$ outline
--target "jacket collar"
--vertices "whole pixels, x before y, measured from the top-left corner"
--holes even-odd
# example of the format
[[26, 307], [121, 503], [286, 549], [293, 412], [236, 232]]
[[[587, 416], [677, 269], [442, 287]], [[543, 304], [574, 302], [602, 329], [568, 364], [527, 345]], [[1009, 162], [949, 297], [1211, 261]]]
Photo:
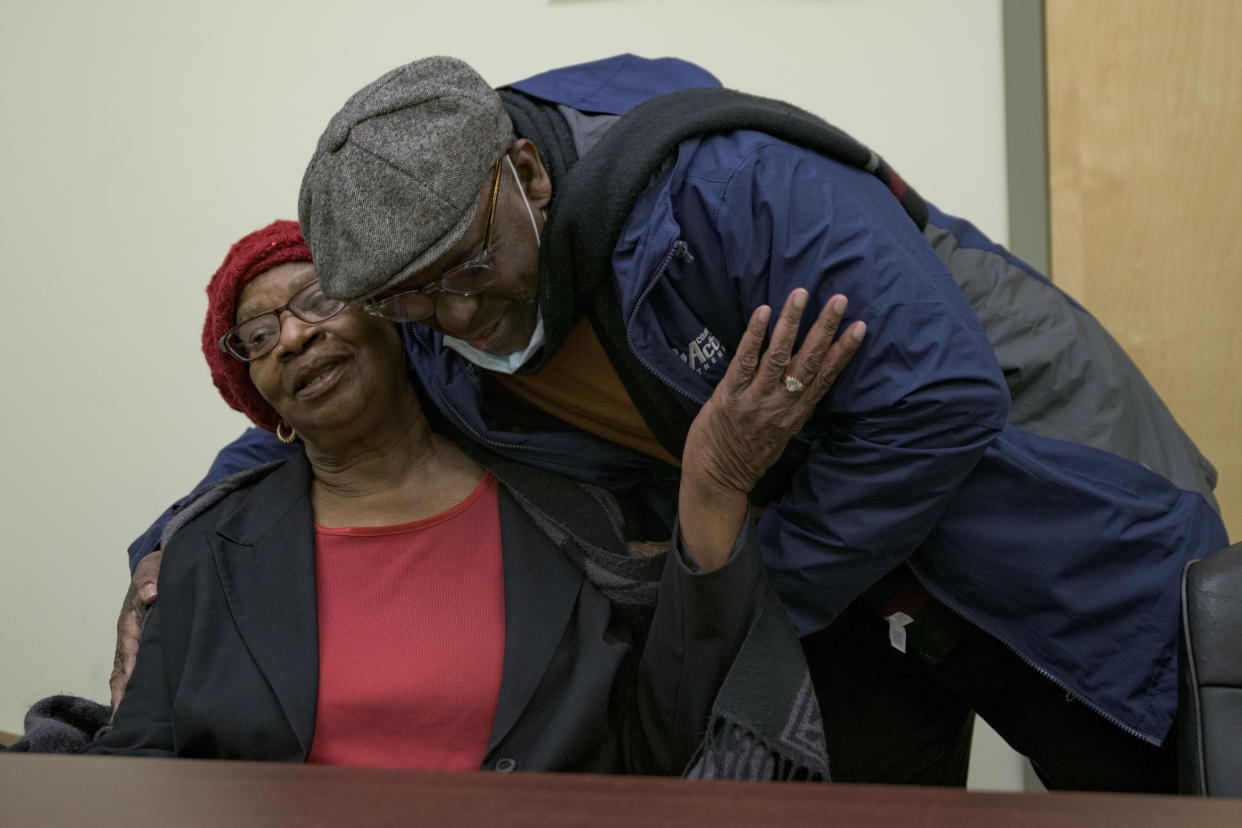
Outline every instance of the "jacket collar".
[[213, 556], [230, 612], [243, 640], [275, 693], [306, 757], [313, 738], [318, 688], [318, 626], [313, 524], [310, 496], [310, 468], [304, 454], [298, 454], [260, 481], [218, 525], [214, 537], [210, 538]]
[[492, 731], [487, 750], [489, 754], [505, 739], [529, 704], [557, 652], [578, 599], [584, 576], [535, 525], [503, 485], [500, 490], [500, 523], [504, 549], [503, 563], [506, 625], [502, 680]]

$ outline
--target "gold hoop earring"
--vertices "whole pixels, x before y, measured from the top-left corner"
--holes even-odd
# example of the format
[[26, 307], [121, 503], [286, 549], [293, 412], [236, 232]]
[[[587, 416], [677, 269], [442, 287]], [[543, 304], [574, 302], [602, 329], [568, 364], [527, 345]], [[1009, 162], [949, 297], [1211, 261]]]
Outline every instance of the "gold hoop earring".
[[[292, 427], [286, 425], [283, 420], [278, 422], [275, 431], [276, 435], [281, 442], [287, 444], [292, 443], [297, 437], [296, 433]], [[282, 427], [288, 429], [288, 433], [283, 435], [282, 431]]]

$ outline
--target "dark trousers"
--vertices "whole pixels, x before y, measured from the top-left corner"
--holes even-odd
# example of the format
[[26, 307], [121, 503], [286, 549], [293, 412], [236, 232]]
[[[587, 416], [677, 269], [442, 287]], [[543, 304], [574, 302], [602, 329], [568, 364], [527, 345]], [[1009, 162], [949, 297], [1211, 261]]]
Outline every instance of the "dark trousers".
[[823, 714], [832, 776], [834, 781], [965, 786], [974, 716], [977, 712], [1014, 749], [1028, 758], [1046, 787], [1056, 789], [1177, 793], [1176, 734], [1172, 731], [1159, 748], [1121, 730], [1073, 698], [997, 641], [932, 599], [907, 628], [906, 654], [890, 646], [888, 625], [878, 609], [861, 598], [825, 630], [802, 639]]

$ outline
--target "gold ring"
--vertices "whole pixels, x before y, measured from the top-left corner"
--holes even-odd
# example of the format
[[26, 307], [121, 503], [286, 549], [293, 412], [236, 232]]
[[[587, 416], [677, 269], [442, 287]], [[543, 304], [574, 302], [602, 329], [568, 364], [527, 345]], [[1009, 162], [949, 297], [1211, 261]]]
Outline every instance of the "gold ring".
[[787, 375], [784, 379], [786, 390], [793, 393], [802, 392], [805, 388], [804, 384], [799, 380], [793, 376]]

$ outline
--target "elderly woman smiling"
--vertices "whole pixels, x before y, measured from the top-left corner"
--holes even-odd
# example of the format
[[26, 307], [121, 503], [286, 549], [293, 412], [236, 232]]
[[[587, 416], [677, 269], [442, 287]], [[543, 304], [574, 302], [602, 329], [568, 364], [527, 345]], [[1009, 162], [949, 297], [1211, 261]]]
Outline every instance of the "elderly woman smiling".
[[[700, 775], [754, 775], [721, 758], [747, 741], [727, 743], [718, 693], [747, 636], [767, 635], [794, 655], [780, 669], [803, 670], [795, 640], [764, 581], [747, 514], [748, 493], [856, 350], [857, 337], [833, 341], [840, 314], [826, 308], [790, 364], [761, 354], [769, 312], [756, 312], [726, 379], [691, 427], [683, 462], [679, 517], [665, 556], [627, 557], [627, 541], [643, 540], [652, 523], [610, 494], [470, 448], [427, 420], [395, 326], [323, 295], [296, 223], [279, 221], [238, 241], [211, 282], [204, 345], [215, 383], [229, 403], [300, 449], [287, 460], [227, 481], [187, 504], [165, 542], [158, 601], [148, 618], [132, 677], [110, 732], [90, 746], [92, 752], [295, 761], [427, 768], [682, 773], [697, 762]], [[775, 325], [768, 354], [791, 349], [801, 313], [796, 293]], [[754, 723], [749, 744], [766, 750], [769, 776], [789, 755]], [[790, 392], [780, 380], [795, 365], [807, 380], [804, 392]], [[827, 772], [804, 757], [793, 757], [807, 777]]]

